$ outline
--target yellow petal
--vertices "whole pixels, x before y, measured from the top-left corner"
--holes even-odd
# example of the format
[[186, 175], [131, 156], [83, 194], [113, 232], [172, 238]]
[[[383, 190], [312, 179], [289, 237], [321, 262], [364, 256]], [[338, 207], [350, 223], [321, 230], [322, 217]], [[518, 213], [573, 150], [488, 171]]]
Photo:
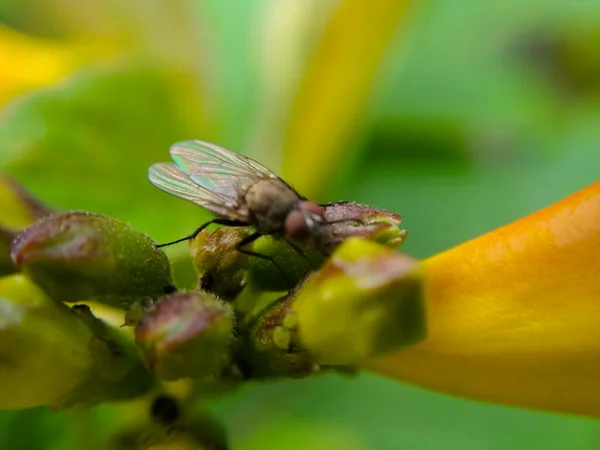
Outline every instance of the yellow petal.
[[289, 178], [302, 193], [310, 197], [322, 190], [330, 177], [331, 165], [339, 160], [350, 140], [371, 92], [373, 82], [380, 68], [383, 57], [408, 8], [413, 3], [409, 0], [343, 0], [335, 9], [316, 47], [310, 64], [306, 70], [290, 115], [284, 145], [283, 175]]
[[600, 416], [600, 280], [600, 181], [536, 213], [423, 261], [428, 280], [426, 288], [429, 336], [424, 342], [368, 364], [369, 368], [384, 375], [454, 395], [528, 408], [596, 416]]
[[100, 55], [105, 55], [113, 52], [107, 48], [113, 46], [106, 43], [101, 45], [89, 42], [80, 42], [76, 43], [55, 41], [26, 35], [0, 25], [0, 60], [2, 67], [0, 74], [0, 108], [14, 98], [27, 92], [55, 84], [68, 76], [77, 68]]

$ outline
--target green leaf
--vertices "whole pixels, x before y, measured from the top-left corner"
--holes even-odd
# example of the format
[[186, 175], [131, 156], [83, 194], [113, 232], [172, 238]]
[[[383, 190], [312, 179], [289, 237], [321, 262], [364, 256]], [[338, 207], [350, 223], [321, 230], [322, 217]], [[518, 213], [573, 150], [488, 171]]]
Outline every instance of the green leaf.
[[[202, 137], [208, 134], [198, 108], [190, 105], [180, 90], [189, 87], [171, 72], [133, 60], [113, 66], [88, 70], [60, 86], [25, 98], [11, 109], [0, 127], [0, 138], [4, 149], [0, 154], [0, 170], [8, 172], [45, 201], [60, 209], [83, 209], [114, 216], [162, 239], [169, 240], [189, 233], [206, 214], [198, 207], [160, 192], [149, 183], [146, 176], [147, 168], [156, 161], [169, 160], [168, 149], [172, 143], [183, 138]], [[200, 105], [203, 99], [196, 97]]]

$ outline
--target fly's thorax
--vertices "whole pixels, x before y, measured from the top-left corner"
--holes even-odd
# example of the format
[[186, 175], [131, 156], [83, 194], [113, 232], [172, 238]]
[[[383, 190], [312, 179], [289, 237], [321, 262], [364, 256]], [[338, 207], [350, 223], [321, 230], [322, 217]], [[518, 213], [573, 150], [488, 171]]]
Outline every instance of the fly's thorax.
[[245, 203], [255, 221], [255, 225], [258, 230], [264, 233], [271, 233], [282, 232], [284, 229], [284, 224], [289, 212], [296, 208], [299, 202], [297, 195], [278, 179], [265, 179], [257, 182], [248, 188], [244, 196]]

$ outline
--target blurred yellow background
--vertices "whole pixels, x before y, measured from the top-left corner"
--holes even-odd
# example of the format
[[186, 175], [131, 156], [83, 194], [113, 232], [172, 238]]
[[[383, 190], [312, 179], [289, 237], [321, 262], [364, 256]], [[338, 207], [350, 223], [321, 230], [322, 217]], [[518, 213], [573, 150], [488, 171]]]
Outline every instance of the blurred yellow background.
[[[176, 141], [193, 138], [212, 141], [258, 159], [311, 198], [319, 201], [354, 200], [402, 214], [409, 237], [401, 250], [417, 257], [426, 257], [546, 205], [598, 179], [600, 167], [600, 0], [569, 2], [556, 0], [508, 1], [298, 0], [248, 0], [243, 2], [166, 0], [0, 0], [0, 171], [11, 174], [48, 203], [60, 209], [84, 209], [117, 217], [162, 242], [188, 234], [208, 213], [154, 189], [145, 176], [150, 163], [169, 159], [168, 147]], [[234, 449], [574, 449], [596, 449], [600, 444], [600, 426], [591, 420], [512, 409], [452, 398], [367, 375], [351, 378], [329, 375], [305, 380], [251, 385], [209, 406], [228, 426]], [[104, 405], [87, 412], [53, 413], [45, 409], [0, 413], [0, 449], [105, 449], [111, 435], [133, 420], [137, 408]]]

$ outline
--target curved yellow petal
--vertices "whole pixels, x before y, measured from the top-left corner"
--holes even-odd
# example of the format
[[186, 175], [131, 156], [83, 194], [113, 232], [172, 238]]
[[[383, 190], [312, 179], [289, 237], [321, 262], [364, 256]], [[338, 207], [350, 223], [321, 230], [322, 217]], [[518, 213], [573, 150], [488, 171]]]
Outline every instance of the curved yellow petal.
[[409, 0], [343, 0], [335, 7], [315, 48], [292, 105], [284, 142], [282, 175], [291, 180], [300, 191], [309, 198], [320, 192], [330, 180], [331, 165], [340, 159], [354, 133], [362, 111], [365, 107], [372, 89], [373, 81], [379, 72], [385, 52], [413, 2]]
[[64, 79], [81, 66], [101, 56], [111, 55], [114, 51], [111, 43], [73, 42], [61, 42], [27, 35], [4, 26], [0, 25], [0, 60], [2, 68], [0, 72], [0, 108], [16, 97], [31, 91], [52, 85]]
[[384, 375], [454, 395], [528, 408], [596, 416], [600, 415], [600, 219], [600, 181], [548, 207], [515, 222], [423, 261], [427, 280], [428, 321], [429, 335], [424, 342], [368, 364], [369, 368]]

